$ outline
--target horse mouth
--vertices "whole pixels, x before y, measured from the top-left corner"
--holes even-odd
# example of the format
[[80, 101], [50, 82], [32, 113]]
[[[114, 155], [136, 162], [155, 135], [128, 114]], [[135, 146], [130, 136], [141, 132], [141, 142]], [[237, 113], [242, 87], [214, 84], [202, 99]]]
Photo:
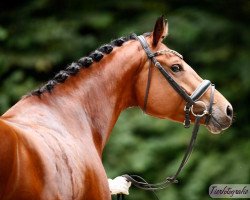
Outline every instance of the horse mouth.
[[223, 123], [218, 120], [213, 116], [211, 116], [211, 118], [207, 126], [208, 130], [212, 133], [215, 134], [219, 134], [223, 131], [230, 127], [231, 123], [231, 121], [227, 121]]

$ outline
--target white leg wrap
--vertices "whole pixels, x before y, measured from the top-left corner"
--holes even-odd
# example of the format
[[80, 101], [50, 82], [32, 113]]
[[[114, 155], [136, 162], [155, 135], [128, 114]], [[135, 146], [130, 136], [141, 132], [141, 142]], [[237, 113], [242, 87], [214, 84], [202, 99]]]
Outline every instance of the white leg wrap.
[[127, 179], [121, 176], [119, 176], [114, 179], [108, 179], [110, 191], [112, 195], [119, 194], [124, 194], [129, 195], [129, 187], [131, 186], [131, 182], [129, 182], [126, 180]]

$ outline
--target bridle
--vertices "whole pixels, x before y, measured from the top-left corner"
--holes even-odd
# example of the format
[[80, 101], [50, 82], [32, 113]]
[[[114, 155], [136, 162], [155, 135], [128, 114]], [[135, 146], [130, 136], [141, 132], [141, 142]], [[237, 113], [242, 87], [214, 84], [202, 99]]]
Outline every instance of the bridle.
[[[185, 113], [185, 117], [184, 124], [185, 128], [189, 128], [191, 123], [190, 116], [190, 112], [192, 112], [192, 114], [196, 116], [197, 115], [193, 111], [193, 105], [203, 96], [210, 86], [211, 86], [211, 91], [209, 108], [207, 110], [205, 103], [201, 101], [204, 106], [204, 110], [201, 116], [198, 114], [201, 117], [206, 116], [206, 125], [209, 121], [210, 117], [212, 113], [212, 109], [214, 96], [214, 92], [215, 86], [208, 80], [203, 80], [202, 82], [195, 90], [191, 95], [188, 95], [185, 90], [183, 90], [181, 86], [174, 80], [164, 68], [157, 60], [156, 57], [164, 53], [172, 53], [183, 59], [182, 55], [177, 52], [173, 50], [163, 50], [153, 53], [150, 49], [144, 36], [140, 36], [134, 35], [136, 39], [140, 42], [148, 58], [161, 73], [164, 77], [180, 96], [186, 101], [186, 105], [184, 108]], [[148, 79], [144, 99], [144, 105], [143, 109], [145, 113], [146, 111], [150, 85], [151, 81], [151, 65], [149, 65], [148, 75]]]
[[[141, 189], [153, 191], [163, 189], [173, 183], [178, 183], [177, 177], [182, 170], [186, 164], [193, 150], [200, 124], [201, 119], [205, 117], [205, 124], [208, 124], [212, 115], [212, 108], [214, 101], [214, 96], [215, 86], [208, 80], [203, 80], [200, 84], [194, 91], [190, 96], [182, 88], [170, 75], [161, 64], [157, 61], [156, 57], [164, 53], [172, 53], [176, 55], [181, 58], [183, 57], [177, 52], [173, 50], [164, 50], [158, 51], [153, 53], [150, 49], [146, 40], [143, 35], [138, 36], [135, 34], [132, 35], [136, 38], [140, 43], [146, 54], [148, 58], [153, 64], [160, 72], [168, 82], [174, 89], [186, 102], [184, 109], [185, 114], [184, 127], [189, 129], [191, 121], [190, 118], [191, 112], [195, 119], [194, 126], [191, 138], [183, 158], [176, 172], [173, 176], [167, 178], [162, 182], [154, 184], [150, 184], [145, 181], [142, 177], [135, 175], [122, 175], [135, 186]], [[144, 99], [144, 105], [143, 109], [145, 113], [146, 112], [150, 86], [151, 80], [151, 63], [148, 70], [148, 79]], [[203, 101], [199, 100], [206, 92], [211, 87], [209, 106], [207, 107]], [[193, 106], [198, 103], [199, 101], [204, 107], [204, 111], [200, 114], [194, 113]], [[116, 199], [124, 199], [124, 195], [118, 194]]]

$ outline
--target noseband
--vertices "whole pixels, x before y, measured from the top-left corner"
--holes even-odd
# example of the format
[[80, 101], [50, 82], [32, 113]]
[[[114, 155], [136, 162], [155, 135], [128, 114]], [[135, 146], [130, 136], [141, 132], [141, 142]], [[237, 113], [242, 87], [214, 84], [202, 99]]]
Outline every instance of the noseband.
[[[177, 177], [183, 168], [186, 164], [192, 152], [199, 129], [201, 119], [205, 117], [205, 124], [207, 125], [210, 120], [212, 113], [212, 108], [214, 100], [214, 96], [215, 86], [208, 80], [203, 80], [200, 84], [194, 91], [190, 96], [182, 88], [170, 75], [161, 64], [157, 61], [156, 57], [164, 53], [165, 52], [172, 53], [176, 55], [181, 58], [183, 57], [177, 52], [173, 50], [164, 50], [153, 53], [150, 49], [144, 36], [138, 36], [134, 33], [134, 37], [139, 41], [145, 52], [148, 58], [160, 72], [168, 82], [174, 89], [186, 102], [184, 109], [185, 119], [183, 124], [185, 128], [189, 128], [191, 122], [190, 118], [191, 112], [195, 119], [194, 126], [189, 144], [187, 148], [183, 158], [177, 171], [174, 176], [168, 177], [161, 183], [151, 184], [147, 183], [144, 179], [139, 176], [135, 175], [122, 175], [135, 186], [141, 189], [153, 191], [166, 188], [169, 184], [178, 182]], [[148, 98], [150, 85], [151, 81], [151, 65], [149, 65], [148, 75], [148, 79], [146, 87], [146, 90], [144, 98], [144, 105], [143, 110], [146, 112]], [[211, 88], [209, 105], [207, 109], [207, 106], [203, 101], [199, 100], [206, 92], [211, 86]], [[196, 114], [193, 109], [194, 105], [199, 102], [202, 104], [204, 108], [203, 112], [200, 114]], [[124, 195], [119, 195], [116, 199], [124, 198]]]

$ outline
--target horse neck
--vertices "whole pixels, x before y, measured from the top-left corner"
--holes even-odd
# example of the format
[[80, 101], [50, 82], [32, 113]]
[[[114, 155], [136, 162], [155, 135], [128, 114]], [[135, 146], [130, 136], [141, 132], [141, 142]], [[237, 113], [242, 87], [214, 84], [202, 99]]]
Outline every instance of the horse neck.
[[[63, 118], [67, 121], [67, 116], [73, 116], [74, 120], [74, 124], [78, 124], [87, 123], [90, 127], [93, 140], [100, 153], [101, 153], [109, 137], [110, 133], [116, 122], [122, 110], [126, 109], [128, 107], [136, 105], [133, 88], [137, 71], [140, 65], [142, 55], [138, 55], [138, 46], [134, 41], [129, 41], [121, 47], [114, 49], [110, 55], [106, 55], [102, 60], [97, 63], [92, 64], [89, 68], [83, 69], [75, 76], [70, 78], [63, 84], [59, 85], [53, 90], [51, 94], [47, 93], [45, 96], [57, 111], [58, 115], [62, 115], [62, 107], [63, 109]], [[74, 116], [85, 116], [84, 121], [82, 117], [76, 117]]]

